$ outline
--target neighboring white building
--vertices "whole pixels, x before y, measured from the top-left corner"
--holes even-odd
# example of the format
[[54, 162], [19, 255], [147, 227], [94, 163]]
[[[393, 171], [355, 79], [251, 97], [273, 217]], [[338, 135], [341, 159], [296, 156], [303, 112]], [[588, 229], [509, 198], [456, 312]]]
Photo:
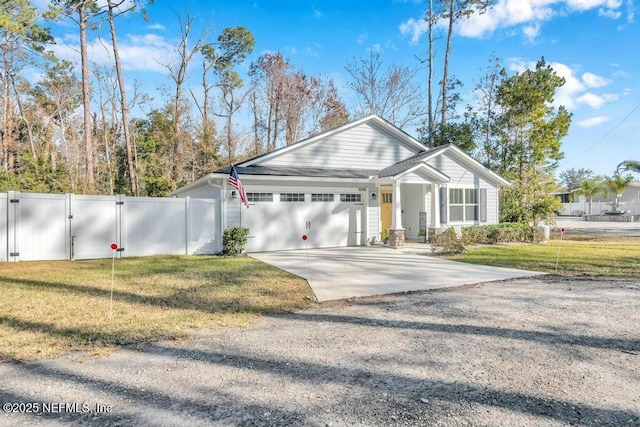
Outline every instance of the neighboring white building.
[[[557, 213], [561, 216], [581, 216], [589, 213], [589, 204], [584, 195], [577, 194], [577, 189], [572, 192], [556, 193], [554, 194], [561, 199], [564, 209]], [[640, 215], [640, 182], [631, 182], [621, 197], [621, 210], [633, 215]], [[601, 195], [593, 197], [592, 206], [592, 214], [597, 215], [611, 210], [616, 197], [616, 194], [610, 194], [608, 198]]]
[[[377, 115], [371, 115], [341, 127], [241, 163], [236, 167], [248, 197], [249, 208], [243, 207], [235, 190], [228, 185], [230, 168], [224, 168], [178, 190], [173, 194], [179, 197], [220, 199], [222, 229], [238, 226], [250, 228], [247, 252], [255, 252], [291, 249], [365, 245], [378, 241], [389, 231], [391, 245], [401, 245], [405, 238], [417, 238], [420, 229], [497, 223], [499, 215], [498, 194], [501, 187], [510, 186], [509, 182], [488, 169], [455, 146], [448, 145], [428, 150], [423, 144]], [[420, 226], [421, 211], [424, 221]]]

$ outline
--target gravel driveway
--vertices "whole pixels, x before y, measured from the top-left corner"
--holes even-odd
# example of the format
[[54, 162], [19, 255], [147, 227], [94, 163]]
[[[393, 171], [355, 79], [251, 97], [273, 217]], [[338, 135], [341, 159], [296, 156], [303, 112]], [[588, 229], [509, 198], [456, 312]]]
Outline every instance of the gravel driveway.
[[[186, 343], [158, 343], [139, 349], [126, 348], [110, 356], [79, 363], [67, 358], [37, 362], [0, 364], [0, 400], [4, 402], [34, 402], [41, 408], [37, 414], [1, 414], [0, 424], [10, 426], [76, 424], [115, 425], [242, 425], [347, 426], [430, 425], [463, 426], [526, 425], [545, 426], [578, 425], [640, 426], [640, 280], [617, 281], [543, 276], [411, 294], [370, 298], [325, 304], [299, 313], [267, 317], [246, 328], [202, 332]], [[43, 403], [78, 403], [78, 408], [50, 407], [42, 414]]]

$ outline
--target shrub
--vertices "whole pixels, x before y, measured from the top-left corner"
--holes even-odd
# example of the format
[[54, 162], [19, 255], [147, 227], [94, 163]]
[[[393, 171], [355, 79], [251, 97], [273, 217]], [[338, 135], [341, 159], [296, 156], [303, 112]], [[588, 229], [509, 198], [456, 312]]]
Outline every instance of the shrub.
[[244, 252], [249, 230], [248, 228], [240, 227], [229, 228], [223, 231], [223, 254], [232, 256], [240, 254]]
[[515, 223], [501, 223], [496, 225], [487, 225], [471, 226], [462, 228], [462, 240], [465, 245], [505, 243], [510, 242], [532, 242], [536, 237], [536, 229], [527, 224]]
[[441, 234], [434, 236], [432, 243], [432, 253], [439, 254], [456, 254], [464, 252], [465, 248], [463, 243], [461, 239], [459, 239], [453, 227], [450, 227]]

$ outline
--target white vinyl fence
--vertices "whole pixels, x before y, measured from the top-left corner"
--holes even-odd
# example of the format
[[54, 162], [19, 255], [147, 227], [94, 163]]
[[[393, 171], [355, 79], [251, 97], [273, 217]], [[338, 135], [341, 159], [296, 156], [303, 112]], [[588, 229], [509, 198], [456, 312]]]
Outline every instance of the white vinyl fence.
[[[589, 213], [589, 203], [580, 201], [578, 202], [570, 202], [562, 203], [565, 209], [559, 212], [561, 216], [568, 215], [581, 216]], [[640, 201], [634, 200], [622, 202], [621, 210], [622, 210], [632, 215], [640, 215]], [[612, 202], [594, 201], [592, 204], [592, 215], [599, 215], [612, 209]]]
[[111, 243], [118, 243], [117, 257], [168, 254], [212, 254], [221, 252], [219, 201], [212, 199], [174, 198], [149, 198], [118, 196], [85, 196], [70, 194], [39, 194], [10, 191], [0, 194], [0, 261], [54, 260], [108, 258], [112, 257]]

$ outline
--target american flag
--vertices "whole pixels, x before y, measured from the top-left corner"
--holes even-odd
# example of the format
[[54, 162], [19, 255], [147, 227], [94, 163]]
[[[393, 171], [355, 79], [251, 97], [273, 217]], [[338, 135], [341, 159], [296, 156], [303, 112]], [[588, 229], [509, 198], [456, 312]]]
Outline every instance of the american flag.
[[249, 207], [247, 199], [243, 185], [240, 180], [238, 173], [235, 167], [236, 166], [232, 166], [230, 175], [228, 181], [229, 185], [237, 190], [240, 196], [242, 202], [247, 208]]

